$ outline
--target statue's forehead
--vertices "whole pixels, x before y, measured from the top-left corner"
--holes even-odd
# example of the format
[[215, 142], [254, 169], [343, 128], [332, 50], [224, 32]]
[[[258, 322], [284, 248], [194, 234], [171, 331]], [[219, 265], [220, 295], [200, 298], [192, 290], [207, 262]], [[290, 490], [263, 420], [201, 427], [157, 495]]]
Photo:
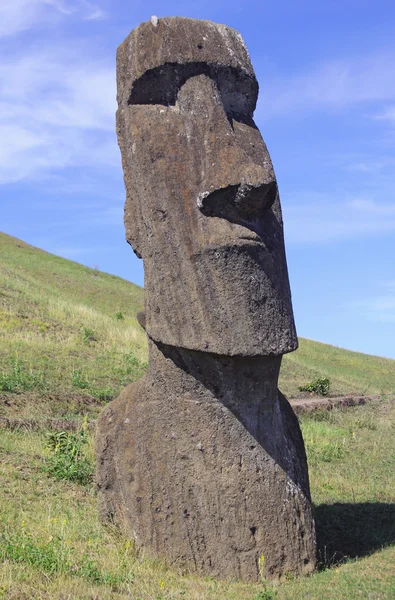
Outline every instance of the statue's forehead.
[[230, 69], [238, 72], [246, 79], [256, 80], [254, 72], [247, 49], [240, 34], [229, 27], [211, 22], [177, 17], [167, 17], [159, 19], [156, 25], [149, 21], [143, 23], [133, 30], [118, 49], [117, 58], [117, 69], [118, 101], [127, 103], [135, 82], [148, 73], [170, 64], [174, 67], [197, 63], [202, 64], [206, 63], [218, 69]]

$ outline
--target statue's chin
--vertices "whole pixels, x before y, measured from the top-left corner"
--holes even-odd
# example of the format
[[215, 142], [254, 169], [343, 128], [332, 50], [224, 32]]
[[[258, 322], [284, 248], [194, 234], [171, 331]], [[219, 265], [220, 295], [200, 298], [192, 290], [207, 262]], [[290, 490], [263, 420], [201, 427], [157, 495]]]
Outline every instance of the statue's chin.
[[174, 283], [170, 285], [167, 278], [148, 278], [149, 286], [146, 290], [146, 332], [153, 340], [173, 346], [231, 356], [276, 356], [295, 350], [297, 345], [288, 281], [284, 274], [285, 265], [279, 256], [271, 254], [264, 245], [254, 240], [244, 240], [238, 245], [208, 248], [193, 256], [192, 260], [185, 260], [177, 266], [177, 271], [174, 275]]

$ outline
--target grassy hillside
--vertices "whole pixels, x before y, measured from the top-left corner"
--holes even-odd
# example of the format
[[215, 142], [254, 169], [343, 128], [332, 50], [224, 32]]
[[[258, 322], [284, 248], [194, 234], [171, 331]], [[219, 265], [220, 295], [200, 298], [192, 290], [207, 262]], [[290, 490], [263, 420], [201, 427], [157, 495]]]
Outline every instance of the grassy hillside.
[[0, 391], [11, 397], [8, 408], [1, 405], [3, 411], [23, 413], [26, 404], [29, 412], [63, 414], [68, 410], [78, 412], [82, 404], [88, 411], [99, 403], [117, 395], [120, 388], [141, 376], [145, 372], [147, 356], [145, 335], [136, 320], [136, 313], [143, 308], [143, 290], [134, 284], [47, 253], [5, 234], [0, 234]]
[[[135, 598], [142, 600], [208, 599], [229, 600], [351, 600], [389, 600], [395, 597], [394, 561], [395, 557], [394, 435], [395, 403], [384, 399], [360, 408], [302, 415], [301, 422], [307, 452], [318, 537], [320, 570], [311, 577], [286, 581], [276, 586], [264, 581], [253, 585], [187, 576], [133, 549], [133, 544], [114, 528], [98, 523], [93, 482], [93, 433], [82, 429], [77, 435], [44, 431], [0, 430], [0, 476], [3, 484], [0, 499], [0, 597], [10, 600], [51, 599]], [[5, 234], [0, 234], [0, 415], [24, 417], [96, 415], [104, 403], [116, 395], [121, 387], [145, 374], [147, 360], [145, 335], [136, 321], [136, 312], [143, 307], [143, 289], [123, 280], [43, 252]], [[290, 396], [298, 394], [298, 386], [319, 377], [330, 377], [333, 393], [395, 393], [395, 362], [347, 351], [302, 339], [300, 350], [284, 358], [280, 386]], [[52, 447], [58, 436], [72, 436], [70, 445]], [[72, 459], [63, 448], [73, 448], [81, 446]]]
[[[116, 396], [122, 387], [140, 377], [146, 369], [147, 354], [145, 335], [136, 320], [136, 313], [143, 308], [143, 289], [129, 282], [47, 253], [5, 234], [0, 234], [0, 391], [3, 401], [0, 405], [0, 414], [67, 416], [82, 412], [97, 413], [102, 403]], [[330, 377], [332, 394], [363, 393], [392, 393], [395, 389], [395, 361], [355, 353], [312, 341], [301, 339], [298, 351], [284, 358], [280, 379], [280, 387], [289, 398], [298, 394], [298, 386], [320, 377]]]
[[395, 361], [383, 358], [351, 351], [299, 337], [299, 348], [296, 352], [289, 354], [284, 357], [280, 378], [279, 388], [288, 396], [292, 397], [298, 394], [298, 386], [302, 385], [319, 377], [328, 377], [331, 382], [330, 395], [345, 395], [350, 393], [371, 394], [390, 394], [395, 392]]
[[[47, 471], [54, 454], [47, 449], [48, 433], [0, 430], [0, 475], [2, 483], [0, 504], [0, 597], [9, 600], [91, 600], [95, 599], [176, 600], [393, 600], [395, 593], [394, 563], [395, 559], [395, 461], [393, 441], [395, 416], [395, 404], [383, 401], [354, 409], [308, 414], [300, 419], [306, 444], [319, 547], [320, 570], [311, 577], [287, 580], [276, 586], [264, 581], [250, 585], [216, 580], [211, 577], [182, 576], [176, 568], [170, 569], [162, 562], [135, 551], [132, 543], [113, 527], [105, 527], [98, 522], [95, 493], [91, 482], [79, 483], [64, 478], [64, 470]], [[84, 458], [92, 464], [91, 439]]]

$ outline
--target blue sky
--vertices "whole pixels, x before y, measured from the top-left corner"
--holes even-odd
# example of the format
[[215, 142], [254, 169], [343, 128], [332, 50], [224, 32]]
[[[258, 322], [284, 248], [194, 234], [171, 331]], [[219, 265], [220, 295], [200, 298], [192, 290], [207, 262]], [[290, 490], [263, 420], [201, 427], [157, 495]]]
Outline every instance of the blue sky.
[[391, 0], [268, 1], [200, 0], [193, 1], [88, 0], [1, 0], [0, 5], [0, 229], [46, 250], [143, 284], [143, 267], [124, 240], [123, 217], [124, 188], [114, 126], [115, 100], [115, 50], [131, 29], [154, 14], [158, 17], [176, 15], [208, 19], [239, 29], [247, 44], [261, 87], [255, 118], [272, 156], [278, 180], [284, 214], [287, 255], [298, 335], [354, 350], [395, 358], [395, 3]]

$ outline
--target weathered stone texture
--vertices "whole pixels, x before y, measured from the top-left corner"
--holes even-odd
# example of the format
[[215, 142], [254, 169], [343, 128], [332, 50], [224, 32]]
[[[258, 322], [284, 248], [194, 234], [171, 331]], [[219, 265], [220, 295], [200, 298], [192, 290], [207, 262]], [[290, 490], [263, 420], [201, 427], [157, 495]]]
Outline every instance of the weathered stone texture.
[[239, 34], [224, 26], [184, 19], [160, 19], [156, 28], [149, 22], [135, 29], [120, 47], [117, 59], [119, 99], [117, 118], [118, 137], [122, 155], [126, 190], [125, 223], [128, 240], [137, 254], [144, 259], [146, 300], [146, 330], [151, 339], [171, 345], [229, 355], [279, 355], [297, 348], [284, 248], [281, 210], [273, 167], [265, 144], [252, 119], [256, 102], [257, 86], [247, 51]]
[[295, 414], [276, 386], [280, 362], [279, 358], [260, 357], [248, 359], [210, 355], [206, 353], [179, 349], [150, 342], [150, 369], [145, 379], [126, 388], [119, 398], [105, 409], [100, 418], [98, 448], [100, 483], [100, 510], [103, 515], [113, 515], [135, 539], [138, 547], [144, 547], [180, 566], [217, 576], [255, 581], [259, 576], [259, 557], [265, 556], [264, 573], [265, 577], [279, 577], [288, 573], [300, 574], [312, 572], [315, 562], [315, 545], [304, 446]]
[[285, 255], [281, 210], [276, 180], [267, 148], [252, 119], [259, 88], [241, 35], [223, 25], [180, 18], [168, 18], [139, 25], [119, 48], [117, 58], [118, 111], [117, 128], [126, 188], [125, 223], [128, 242], [145, 263], [145, 313], [138, 316], [148, 335], [150, 353], [147, 377], [127, 388], [100, 416], [97, 441], [97, 476], [101, 514], [118, 522], [135, 538], [137, 544], [183, 567], [216, 576], [256, 580], [262, 575], [270, 577], [311, 572], [315, 564], [315, 539], [304, 445], [296, 417], [277, 387], [281, 356], [297, 347]]

